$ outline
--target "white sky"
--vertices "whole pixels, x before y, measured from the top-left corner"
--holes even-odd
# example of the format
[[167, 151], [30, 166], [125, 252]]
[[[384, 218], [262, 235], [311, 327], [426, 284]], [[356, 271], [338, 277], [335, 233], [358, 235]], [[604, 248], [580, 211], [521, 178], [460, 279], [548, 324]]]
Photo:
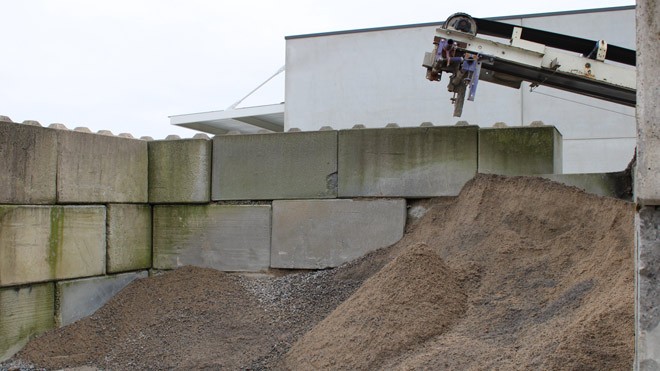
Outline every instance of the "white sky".
[[[248, 93], [285, 64], [285, 36], [355, 29], [443, 21], [454, 12], [464, 12], [476, 17], [485, 17], [633, 5], [635, 1], [613, 0], [495, 1], [478, 0], [457, 3], [417, 0], [395, 1], [325, 0], [284, 0], [276, 1], [254, 0], [225, 1], [195, 0], [0, 0], [0, 16], [2, 23], [0, 34], [0, 115], [8, 116], [14, 121], [37, 120], [44, 126], [61, 122], [71, 129], [82, 125], [95, 131], [110, 130], [115, 134], [128, 132], [136, 137], [149, 136], [160, 139], [172, 133], [189, 138], [197, 132], [170, 125], [168, 116], [225, 109]], [[276, 103], [284, 100], [284, 80], [281, 75], [240, 106]]]

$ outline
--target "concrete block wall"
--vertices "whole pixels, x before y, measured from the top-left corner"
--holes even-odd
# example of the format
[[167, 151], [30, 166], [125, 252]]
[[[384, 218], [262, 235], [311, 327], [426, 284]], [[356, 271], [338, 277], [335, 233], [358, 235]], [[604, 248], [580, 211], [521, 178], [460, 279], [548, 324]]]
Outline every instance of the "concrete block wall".
[[[58, 124], [48, 128], [0, 121], [0, 153], [13, 161], [0, 163], [0, 282], [3, 300], [0, 304], [0, 334], [10, 339], [0, 344], [0, 360], [8, 357], [31, 336], [51, 327], [65, 325], [92, 313], [131, 281], [145, 276], [148, 269], [172, 269], [184, 265], [195, 265], [229, 271], [263, 271], [271, 268], [310, 269], [333, 267], [400, 240], [404, 232], [407, 198], [454, 196], [480, 169], [480, 130], [475, 126], [468, 126], [401, 128], [330, 130], [268, 134], [232, 135], [186, 139], [142, 140], [67, 129]], [[548, 144], [542, 151], [508, 152], [508, 157], [523, 157], [543, 169], [559, 170], [556, 166], [560, 136], [554, 128], [507, 128], [507, 146], [534, 146], [529, 138]], [[498, 164], [494, 171], [508, 172], [507, 165], [520, 162], [507, 160]], [[15, 311], [22, 311], [19, 329], [6, 326], [17, 318]], [[519, 167], [514, 173], [547, 171]]]

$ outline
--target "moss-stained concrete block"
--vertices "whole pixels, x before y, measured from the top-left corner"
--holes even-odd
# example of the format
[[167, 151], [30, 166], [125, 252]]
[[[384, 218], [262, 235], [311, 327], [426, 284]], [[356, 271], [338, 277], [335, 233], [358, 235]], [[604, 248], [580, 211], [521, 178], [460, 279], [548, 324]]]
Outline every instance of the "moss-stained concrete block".
[[54, 327], [54, 283], [49, 283], [28, 286], [4, 288], [0, 289], [0, 362], [9, 358], [23, 347], [33, 337], [45, 331]]
[[340, 130], [338, 141], [338, 180], [340, 197], [372, 197], [376, 196], [399, 197], [457, 196], [464, 184], [477, 173], [477, 149], [478, 127], [474, 126], [447, 127], [392, 128], [380, 129]]
[[68, 281], [60, 281], [56, 283], [56, 300], [55, 321], [57, 326], [61, 327], [72, 323], [84, 317], [91, 315], [106, 303], [126, 286], [138, 278], [147, 278], [149, 272], [145, 271], [126, 273], [114, 275], [101, 276]]
[[338, 266], [379, 248], [388, 246], [397, 242], [403, 235], [406, 218], [406, 203], [404, 199], [379, 199], [377, 200], [291, 200], [273, 201], [273, 219], [271, 255], [271, 267], [276, 268], [307, 269], [319, 269]]
[[161, 140], [148, 142], [149, 164], [149, 203], [205, 203], [210, 201], [211, 187], [211, 164], [212, 142], [208, 139], [182, 139], [178, 140]]
[[337, 194], [336, 182], [337, 176], [337, 131], [321, 131], [317, 132], [297, 132], [247, 135], [227, 135], [213, 137], [212, 200], [261, 200], [315, 198], [335, 198]]
[[16, 285], [53, 280], [105, 274], [106, 211], [104, 206], [0, 206], [0, 286]]
[[107, 273], [116, 273], [151, 268], [152, 258], [151, 250], [152, 244], [152, 221], [150, 205], [128, 204], [108, 204], [107, 209]]
[[57, 195], [58, 203], [148, 203], [148, 159], [147, 142], [142, 140], [71, 131], [60, 130], [56, 133], [58, 138]]
[[478, 172], [485, 173], [509, 175], [562, 174], [562, 136], [554, 126], [543, 126], [541, 127], [518, 127], [496, 128], [483, 128], [479, 130], [479, 159]]
[[171, 205], [165, 206], [155, 205], [153, 211], [153, 269], [171, 269], [186, 265], [205, 267], [226, 271], [260, 271], [268, 268], [270, 260], [270, 205]]
[[55, 204], [56, 196], [57, 141], [55, 129], [51, 129], [8, 122], [0, 122], [0, 174], [0, 204]]

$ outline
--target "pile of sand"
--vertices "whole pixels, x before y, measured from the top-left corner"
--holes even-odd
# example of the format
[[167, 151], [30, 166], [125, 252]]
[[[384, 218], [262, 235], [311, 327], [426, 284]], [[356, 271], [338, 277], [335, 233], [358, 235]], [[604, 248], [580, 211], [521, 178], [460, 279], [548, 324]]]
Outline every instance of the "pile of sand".
[[29, 362], [48, 369], [85, 365], [109, 369], [143, 368], [310, 369], [322, 368], [377, 369], [630, 369], [633, 358], [634, 325], [633, 206], [627, 202], [585, 194], [580, 190], [537, 178], [479, 175], [467, 184], [458, 198], [418, 201], [413, 205], [420, 218], [411, 221], [401, 242], [334, 270], [265, 278], [249, 278], [196, 268], [186, 268], [133, 283], [93, 316], [67, 327], [52, 331], [31, 342], [12, 363]]

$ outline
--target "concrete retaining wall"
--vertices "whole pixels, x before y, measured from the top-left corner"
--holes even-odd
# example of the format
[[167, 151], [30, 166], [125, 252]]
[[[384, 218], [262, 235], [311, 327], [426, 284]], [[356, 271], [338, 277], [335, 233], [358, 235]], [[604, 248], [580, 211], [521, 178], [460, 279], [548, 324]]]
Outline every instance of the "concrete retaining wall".
[[[334, 267], [399, 240], [403, 234], [407, 198], [457, 195], [464, 183], [476, 173], [480, 162], [479, 129], [475, 126], [396, 128], [217, 136], [212, 140], [202, 139], [147, 141], [67, 130], [60, 125], [49, 128], [0, 121], [0, 155], [11, 160], [0, 163], [0, 360], [7, 358], [35, 334], [55, 326], [65, 325], [93, 312], [130, 281], [144, 276], [147, 269], [171, 269], [188, 264], [228, 271], [261, 271], [273, 268], [310, 269]], [[587, 176], [589, 184], [596, 182], [607, 193], [607, 180]], [[557, 149], [558, 134], [554, 134], [552, 147]], [[546, 150], [542, 161], [551, 162]], [[499, 165], [502, 172], [508, 171], [507, 165]], [[576, 184], [584, 180], [562, 180]]]

